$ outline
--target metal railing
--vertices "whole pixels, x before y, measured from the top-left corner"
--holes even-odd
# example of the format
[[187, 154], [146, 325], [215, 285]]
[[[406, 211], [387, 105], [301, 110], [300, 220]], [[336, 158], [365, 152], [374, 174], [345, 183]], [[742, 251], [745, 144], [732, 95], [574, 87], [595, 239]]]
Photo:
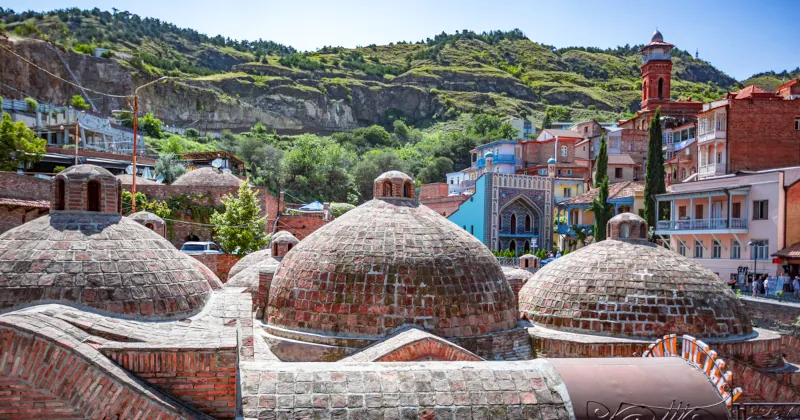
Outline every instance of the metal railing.
[[736, 229], [747, 229], [747, 219], [741, 218], [734, 218], [730, 219], [730, 226], [728, 226], [728, 219], [724, 218], [713, 218], [709, 219], [674, 220], [663, 220], [657, 222], [657, 230], [713, 230]]
[[501, 266], [514, 267], [518, 267], [519, 265], [519, 258], [517, 257], [496, 257], [496, 258]]
[[800, 419], [800, 402], [795, 403], [734, 403], [730, 408], [731, 420], [750, 420], [773, 419]]

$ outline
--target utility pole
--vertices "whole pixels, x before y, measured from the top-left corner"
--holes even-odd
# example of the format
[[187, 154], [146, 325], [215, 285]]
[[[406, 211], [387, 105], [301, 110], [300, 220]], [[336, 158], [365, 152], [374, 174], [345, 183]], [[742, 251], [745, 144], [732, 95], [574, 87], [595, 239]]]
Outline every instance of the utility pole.
[[78, 153], [79, 147], [79, 115], [81, 114], [85, 114], [85, 111], [81, 111], [79, 114], [76, 109], [75, 122], [76, 125], [75, 130], [75, 143], [74, 164], [78, 166], [79, 160], [79, 151]]
[[131, 211], [132, 213], [136, 212], [136, 188], [137, 166], [137, 131], [138, 109], [138, 91], [142, 88], [158, 82], [166, 82], [169, 78], [165, 76], [140, 86], [134, 90], [133, 101], [133, 138], [132, 173], [131, 196], [132, 194], [131, 203]]

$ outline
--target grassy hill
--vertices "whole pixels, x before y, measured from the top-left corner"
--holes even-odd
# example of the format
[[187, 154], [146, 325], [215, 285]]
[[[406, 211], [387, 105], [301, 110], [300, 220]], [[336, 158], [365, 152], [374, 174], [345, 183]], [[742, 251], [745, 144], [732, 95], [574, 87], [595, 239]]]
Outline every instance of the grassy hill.
[[[354, 89], [362, 98], [365, 91], [380, 99], [383, 94], [401, 88], [419, 90], [433, 103], [429, 110], [410, 119], [419, 126], [433, 121], [454, 120], [462, 113], [530, 116], [539, 121], [548, 105], [562, 105], [568, 109], [571, 119], [613, 120], [638, 109], [640, 98], [640, 45], [628, 45], [611, 49], [572, 47], [558, 49], [529, 40], [520, 30], [498, 31], [479, 34], [468, 31], [440, 35], [414, 43], [401, 42], [382, 46], [374, 45], [358, 48], [327, 47], [311, 52], [299, 52], [291, 47], [268, 41], [238, 41], [217, 35], [212, 37], [158, 20], [117, 11], [67, 9], [43, 13], [28, 12], [18, 13], [0, 8], [0, 18], [9, 34], [20, 37], [33, 37], [48, 40], [77, 53], [90, 54], [96, 46], [112, 50], [108, 56], [137, 72], [150, 76], [170, 75], [214, 91], [227, 100], [234, 98], [252, 104], [258, 95], [277, 93], [300, 99], [323, 95], [326, 100], [353, 100]], [[711, 101], [740, 86], [737, 81], [711, 65], [682, 50], [674, 50], [672, 97]], [[752, 82], [774, 88], [781, 75], [767, 73], [753, 77]], [[358, 120], [361, 125], [380, 123], [380, 117], [368, 116]]]

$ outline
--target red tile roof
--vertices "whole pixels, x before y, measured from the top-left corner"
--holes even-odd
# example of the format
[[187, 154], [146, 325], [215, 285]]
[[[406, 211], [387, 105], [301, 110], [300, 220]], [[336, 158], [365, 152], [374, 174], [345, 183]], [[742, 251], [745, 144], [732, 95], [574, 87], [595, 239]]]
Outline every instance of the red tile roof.
[[[644, 191], [645, 181], [624, 181], [622, 182], [614, 183], [609, 185], [609, 199], [632, 197], [636, 191]], [[582, 194], [559, 203], [562, 204], [589, 204], [598, 193], [598, 189], [594, 188]]]
[[640, 166], [635, 163], [629, 154], [608, 154], [608, 165], [623, 165]]
[[[744, 99], [763, 98], [778, 97], [774, 92], [769, 92], [765, 90], [754, 85], [748, 86], [735, 93], [734, 98], [740, 100]], [[734, 96], [734, 93], [729, 94]]]

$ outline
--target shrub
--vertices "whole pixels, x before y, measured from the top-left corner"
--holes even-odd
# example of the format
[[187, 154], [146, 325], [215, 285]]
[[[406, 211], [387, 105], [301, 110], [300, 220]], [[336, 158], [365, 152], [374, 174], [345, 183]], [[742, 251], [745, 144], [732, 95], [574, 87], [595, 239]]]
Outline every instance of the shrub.
[[73, 108], [86, 110], [90, 108], [89, 104], [84, 100], [83, 96], [79, 95], [74, 95], [71, 100], [70, 104]]
[[27, 105], [27, 110], [30, 112], [35, 112], [38, 108], [39, 104], [38, 103], [34, 98], [28, 97], [24, 99]]
[[65, 166], [61, 165], [54, 166], [53, 173], [59, 173], [66, 169]]
[[186, 130], [186, 137], [190, 138], [191, 139], [197, 139], [200, 137], [200, 133], [197, 129], [193, 128], [190, 128]]
[[347, 203], [330, 203], [330, 210], [334, 217], [339, 217], [349, 211], [355, 208], [355, 206], [351, 204]]
[[109, 59], [114, 57], [114, 53], [110, 50], [109, 50], [102, 53], [101, 56], [103, 58]]
[[14, 28], [14, 34], [18, 36], [25, 36], [38, 35], [42, 32], [32, 23], [25, 23], [21, 25]]
[[73, 50], [78, 53], [82, 54], [91, 55], [94, 53], [95, 48], [93, 45], [87, 44], [77, 44], [73, 46]]

